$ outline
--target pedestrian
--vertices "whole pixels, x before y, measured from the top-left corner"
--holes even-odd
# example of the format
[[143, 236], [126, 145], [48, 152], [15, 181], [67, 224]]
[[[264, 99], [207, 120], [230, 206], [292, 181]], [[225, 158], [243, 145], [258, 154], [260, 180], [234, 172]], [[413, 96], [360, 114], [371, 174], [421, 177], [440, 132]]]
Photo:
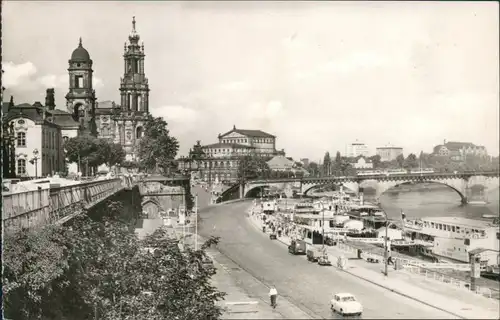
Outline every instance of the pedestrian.
[[277, 302], [277, 297], [278, 293], [276, 288], [273, 286], [271, 286], [270, 289], [269, 293], [271, 305], [274, 308], [272, 309], [276, 308]]

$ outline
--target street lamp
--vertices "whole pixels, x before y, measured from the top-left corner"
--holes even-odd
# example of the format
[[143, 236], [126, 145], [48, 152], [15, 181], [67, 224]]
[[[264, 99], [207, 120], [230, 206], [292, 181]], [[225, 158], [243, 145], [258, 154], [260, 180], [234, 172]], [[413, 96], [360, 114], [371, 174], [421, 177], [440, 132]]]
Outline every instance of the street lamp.
[[389, 251], [388, 244], [388, 219], [387, 214], [383, 208], [382, 207], [381, 203], [378, 204], [378, 205], [381, 210], [384, 214], [385, 222], [385, 229], [384, 248], [384, 274], [387, 278], [388, 274], [388, 255]]
[[37, 165], [39, 157], [38, 158], [39, 153], [38, 149], [34, 149], [33, 152], [33, 157], [30, 161], [31, 164], [34, 164], [35, 170], [35, 179], [37, 179], [38, 175], [37, 169]]

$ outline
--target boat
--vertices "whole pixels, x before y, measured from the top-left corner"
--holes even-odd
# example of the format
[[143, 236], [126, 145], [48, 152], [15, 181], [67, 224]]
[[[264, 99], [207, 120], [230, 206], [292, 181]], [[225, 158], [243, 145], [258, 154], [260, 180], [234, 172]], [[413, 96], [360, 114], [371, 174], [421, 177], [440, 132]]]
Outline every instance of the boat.
[[406, 239], [419, 243], [422, 247], [426, 247], [426, 252], [453, 262], [470, 263], [470, 257], [469, 252], [475, 250], [482, 249], [480, 255], [482, 267], [494, 265], [498, 265], [500, 257], [499, 250], [500, 231], [498, 221], [491, 221], [477, 220], [458, 217], [428, 217], [418, 219], [405, 221], [404, 226], [404, 235]]

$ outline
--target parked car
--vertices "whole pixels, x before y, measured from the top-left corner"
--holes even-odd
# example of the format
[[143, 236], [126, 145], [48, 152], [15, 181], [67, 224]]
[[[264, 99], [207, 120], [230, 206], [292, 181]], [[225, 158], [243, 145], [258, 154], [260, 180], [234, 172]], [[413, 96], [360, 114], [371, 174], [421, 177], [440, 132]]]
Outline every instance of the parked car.
[[302, 255], [306, 254], [306, 243], [302, 240], [292, 240], [290, 246], [289, 244], [288, 249], [289, 253], [296, 255]]
[[307, 260], [311, 262], [317, 262], [319, 258], [322, 254], [319, 250], [312, 248], [314, 249], [308, 249], [306, 253], [307, 256]]
[[337, 312], [343, 315], [361, 315], [363, 311], [362, 305], [352, 294], [348, 293], [338, 293], [333, 296], [330, 302], [331, 309], [335, 312]]

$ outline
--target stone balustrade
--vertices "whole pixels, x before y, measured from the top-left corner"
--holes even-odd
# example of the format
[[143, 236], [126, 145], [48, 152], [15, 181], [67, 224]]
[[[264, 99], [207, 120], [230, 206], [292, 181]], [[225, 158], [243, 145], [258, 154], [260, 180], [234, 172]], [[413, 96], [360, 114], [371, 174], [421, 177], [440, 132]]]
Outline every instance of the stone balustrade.
[[63, 222], [68, 220], [85, 209], [89, 209], [109, 197], [127, 187], [121, 178], [97, 180], [62, 186], [55, 185], [47, 186], [49, 185], [40, 186], [34, 190], [25, 191], [14, 193], [5, 193], [2, 198], [2, 211], [3, 209], [2, 222], [5, 230], [10, 229], [28, 228]]

